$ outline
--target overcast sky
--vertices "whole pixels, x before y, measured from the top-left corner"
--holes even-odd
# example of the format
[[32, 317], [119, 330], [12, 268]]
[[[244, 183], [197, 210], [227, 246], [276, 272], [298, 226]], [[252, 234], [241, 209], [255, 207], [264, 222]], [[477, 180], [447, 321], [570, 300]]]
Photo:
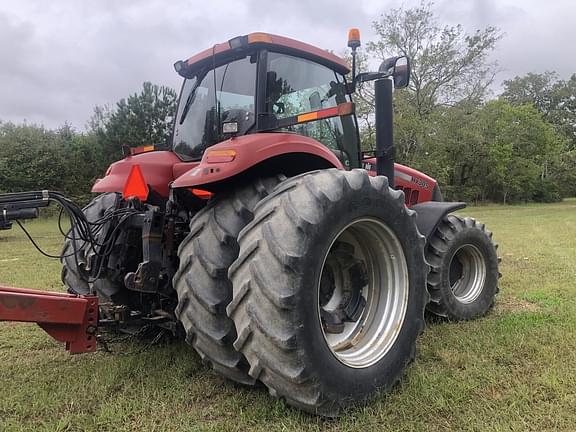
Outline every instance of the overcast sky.
[[[291, 1], [257, 0], [222, 1], [148, 0], [0, 0], [0, 120], [42, 124], [48, 127], [56, 127], [67, 121], [80, 130], [84, 128], [96, 105], [113, 104], [121, 98], [140, 90], [143, 80], [180, 89], [180, 79], [173, 69], [174, 61], [186, 58], [201, 50], [235, 36], [256, 31], [263, 31], [291, 37], [341, 53], [346, 45], [347, 29], [357, 27], [361, 30], [363, 43], [374, 38], [371, 23], [390, 7], [409, 7], [419, 2], [410, 0], [303, 0]], [[436, 0], [435, 9], [444, 24], [462, 24], [468, 32], [491, 25], [499, 27], [506, 35], [493, 55], [503, 70], [497, 81], [531, 72], [557, 71], [563, 79], [576, 72], [576, 24], [576, 0]]]

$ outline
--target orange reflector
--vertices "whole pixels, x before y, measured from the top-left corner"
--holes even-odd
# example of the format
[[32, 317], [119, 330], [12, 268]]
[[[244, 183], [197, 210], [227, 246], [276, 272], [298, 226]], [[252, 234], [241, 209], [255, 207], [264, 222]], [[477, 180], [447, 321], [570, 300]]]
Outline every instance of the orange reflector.
[[248, 35], [248, 42], [251, 43], [259, 43], [257, 42], [264, 43], [272, 43], [272, 36], [266, 33], [253, 33]]
[[232, 162], [235, 158], [237, 153], [236, 150], [230, 149], [224, 150], [211, 150], [207, 152], [206, 159], [206, 163], [217, 163]]
[[137, 198], [141, 201], [145, 201], [147, 198], [149, 193], [149, 189], [141, 170], [139, 165], [133, 165], [129, 174], [123, 190], [123, 198], [126, 199], [133, 198]]
[[320, 110], [303, 114], [297, 116], [297, 122], [300, 123], [311, 121], [338, 116], [343, 116], [351, 114], [354, 112], [354, 106], [352, 102], [346, 102], [333, 107]]
[[153, 145], [148, 145], [150, 146], [145, 146], [135, 147], [130, 149], [130, 154], [133, 155], [153, 151], [155, 150], [155, 146]]
[[192, 193], [196, 196], [202, 199], [209, 199], [212, 197], [213, 193], [205, 190], [199, 189], [192, 189]]
[[298, 122], [304, 122], [318, 119], [318, 112], [313, 112], [305, 114], [299, 115], [298, 116]]

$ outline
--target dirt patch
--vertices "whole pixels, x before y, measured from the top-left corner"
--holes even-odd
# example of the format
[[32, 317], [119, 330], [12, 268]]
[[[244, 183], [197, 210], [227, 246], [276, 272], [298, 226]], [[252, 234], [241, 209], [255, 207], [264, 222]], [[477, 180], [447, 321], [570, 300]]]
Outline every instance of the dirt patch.
[[505, 298], [498, 298], [495, 305], [495, 312], [498, 314], [508, 313], [529, 312], [536, 312], [540, 310], [540, 308], [537, 304], [524, 300], [513, 297], [507, 297]]

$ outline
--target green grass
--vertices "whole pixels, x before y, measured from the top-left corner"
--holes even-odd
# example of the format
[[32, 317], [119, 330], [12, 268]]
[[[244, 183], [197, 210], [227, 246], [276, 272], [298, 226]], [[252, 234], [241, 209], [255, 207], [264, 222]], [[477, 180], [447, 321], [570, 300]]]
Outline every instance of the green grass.
[[[490, 206], [467, 209], [463, 214], [475, 216], [489, 226], [500, 246], [502, 279], [495, 309], [485, 318], [472, 322], [430, 324], [420, 340], [417, 361], [409, 367], [406, 378], [391, 394], [381, 395], [367, 407], [350, 411], [338, 420], [325, 420], [288, 408], [272, 398], [261, 388], [251, 390], [238, 387], [215, 376], [184, 343], [148, 347], [132, 343], [112, 343], [113, 352], [70, 356], [35, 325], [0, 322], [0, 430], [97, 431], [260, 430], [331, 430], [335, 431], [404, 430], [456, 431], [505, 430], [576, 430], [576, 199], [558, 204], [504, 207]], [[46, 289], [60, 289], [58, 262], [40, 257], [17, 228], [0, 233], [0, 280], [3, 284]], [[46, 249], [58, 252], [60, 242], [53, 220], [40, 220], [27, 225]]]

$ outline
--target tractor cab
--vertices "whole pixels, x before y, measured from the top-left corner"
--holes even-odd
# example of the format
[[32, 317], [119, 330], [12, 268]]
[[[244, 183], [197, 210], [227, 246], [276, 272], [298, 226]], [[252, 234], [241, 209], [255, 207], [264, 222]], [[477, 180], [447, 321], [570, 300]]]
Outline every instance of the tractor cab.
[[173, 138], [173, 151], [184, 161], [200, 160], [207, 148], [232, 137], [265, 132], [285, 132], [312, 138], [332, 151], [346, 169], [360, 167], [359, 140], [358, 129], [346, 75], [350, 72], [347, 64], [340, 58], [315, 47], [283, 37], [260, 33], [252, 33], [215, 46], [185, 61], [180, 61], [175, 64], [176, 71], [185, 78], [178, 107]]
[[[406, 205], [433, 199], [436, 182], [423, 174], [394, 163], [392, 132], [392, 89], [408, 85], [410, 70], [407, 57], [394, 57], [384, 61], [377, 72], [356, 73], [356, 49], [361, 45], [358, 30], [350, 30], [348, 45], [352, 50], [352, 68], [342, 58], [314, 46], [285, 37], [263, 33], [253, 33], [218, 44], [174, 65], [178, 74], [184, 78], [174, 123], [170, 152], [157, 152], [153, 155], [139, 154], [150, 150], [132, 149], [128, 157], [112, 165], [106, 176], [94, 185], [92, 192], [122, 192], [134, 165], [140, 165], [147, 184], [166, 199], [170, 190], [196, 189], [204, 197], [227, 189], [230, 185], [280, 173], [289, 177], [318, 169], [336, 168], [343, 169], [366, 168], [371, 175], [386, 175], [392, 187], [401, 188], [406, 192]], [[362, 152], [358, 126], [352, 96], [358, 83], [375, 80], [376, 109], [374, 115], [376, 126], [376, 148], [371, 152]]]

